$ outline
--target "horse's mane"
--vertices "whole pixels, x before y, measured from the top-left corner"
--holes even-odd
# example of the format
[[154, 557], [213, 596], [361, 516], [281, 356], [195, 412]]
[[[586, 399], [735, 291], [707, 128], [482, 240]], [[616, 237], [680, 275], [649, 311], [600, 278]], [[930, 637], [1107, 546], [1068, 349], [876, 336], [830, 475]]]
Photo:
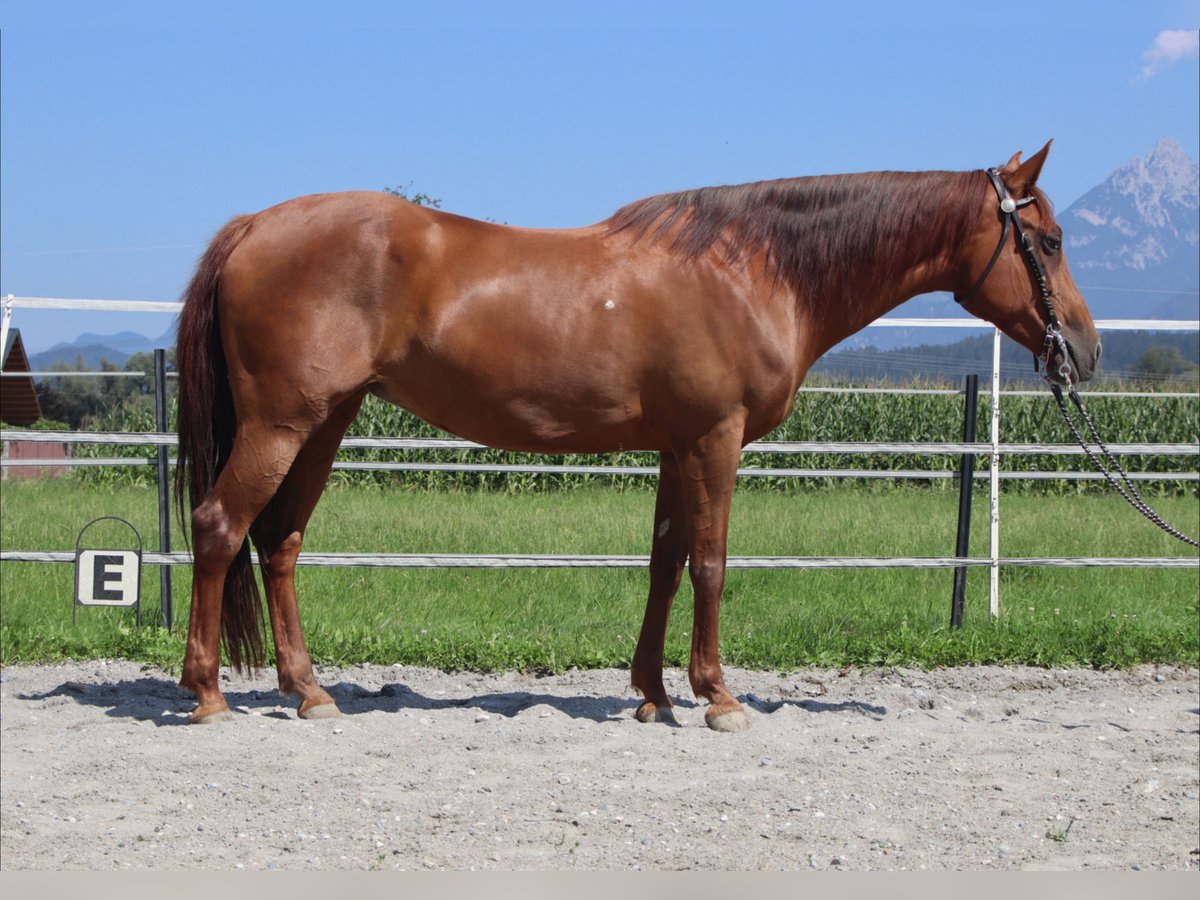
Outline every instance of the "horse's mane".
[[982, 172], [873, 173], [795, 178], [681, 191], [649, 197], [620, 208], [608, 221], [610, 232], [632, 231], [637, 238], [664, 242], [672, 252], [694, 260], [714, 248], [732, 262], [763, 253], [769, 271], [807, 301], [822, 298], [832, 302], [853, 300], [845, 294], [879, 290], [893, 281], [899, 269], [916, 261], [955, 254], [977, 225], [982, 193], [989, 188]]

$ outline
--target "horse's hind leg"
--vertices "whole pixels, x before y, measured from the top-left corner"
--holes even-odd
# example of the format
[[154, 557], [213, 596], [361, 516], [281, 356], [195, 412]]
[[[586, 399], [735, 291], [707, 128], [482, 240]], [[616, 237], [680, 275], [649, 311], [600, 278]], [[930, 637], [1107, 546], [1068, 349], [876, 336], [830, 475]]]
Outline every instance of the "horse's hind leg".
[[279, 489], [251, 527], [250, 534], [261, 559], [264, 585], [276, 651], [276, 664], [281, 692], [298, 696], [300, 718], [324, 718], [338, 715], [337, 707], [328, 693], [317, 684], [304, 638], [298, 609], [295, 581], [295, 568], [307, 524], [323, 491], [338, 448], [345, 431], [357, 413], [363, 399], [360, 395], [342, 402], [304, 445]]
[[660, 457], [660, 471], [654, 519], [654, 531], [649, 569], [650, 589], [642, 627], [631, 666], [631, 684], [645, 699], [635, 712], [638, 720], [644, 722], [658, 721], [675, 722], [671, 702], [663, 684], [663, 657], [665, 636], [671, 608], [680, 583], [687, 554], [686, 532], [678, 465], [672, 454], [664, 453]]
[[[191, 610], [181, 686], [196, 693], [198, 705], [192, 716], [192, 722], [209, 722], [228, 717], [229, 711], [218, 684], [225, 577], [243, 545], [249, 528], [277, 490], [303, 445], [307, 432], [291, 428], [275, 428], [265, 424], [241, 423], [228, 459], [209, 495], [192, 512], [193, 578]], [[245, 627], [256, 628], [256, 622]]]

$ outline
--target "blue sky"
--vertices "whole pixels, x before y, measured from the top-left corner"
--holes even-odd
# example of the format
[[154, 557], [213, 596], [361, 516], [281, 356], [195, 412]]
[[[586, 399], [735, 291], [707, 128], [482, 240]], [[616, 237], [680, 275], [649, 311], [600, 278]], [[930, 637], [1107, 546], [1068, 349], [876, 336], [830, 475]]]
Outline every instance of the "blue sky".
[[[1056, 139], [1042, 184], [1061, 209], [1165, 135], [1176, 138], [1192, 158], [1200, 157], [1200, 80], [1194, 36], [1200, 24], [1200, 0], [986, 4], [954, 2], [633, 3], [461, 2], [419, 3], [83, 3], [7, 0], [0, 14], [0, 166], [0, 295], [162, 300], [177, 299], [205, 242], [227, 218], [310, 192], [402, 186], [440, 198], [448, 210], [523, 225], [555, 227], [592, 223], [639, 196], [680, 188], [809, 174], [880, 169], [968, 169], [992, 165]], [[16, 311], [14, 324], [35, 352], [84, 331], [162, 334], [170, 317]]]

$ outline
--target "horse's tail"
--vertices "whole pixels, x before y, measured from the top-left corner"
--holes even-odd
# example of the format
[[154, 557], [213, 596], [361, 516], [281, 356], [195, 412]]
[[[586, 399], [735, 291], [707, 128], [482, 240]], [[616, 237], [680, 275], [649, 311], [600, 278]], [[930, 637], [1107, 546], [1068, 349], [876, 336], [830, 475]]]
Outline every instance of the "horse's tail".
[[[222, 269], [254, 218], [243, 215], [231, 221], [215, 237], [199, 262], [185, 294], [177, 332], [176, 363], [178, 374], [178, 445], [174, 492], [181, 521], [185, 510], [194, 511], [208, 496], [231, 453], [236, 429], [236, 417], [218, 322], [217, 299]], [[221, 624], [225, 647], [231, 663], [238, 669], [260, 667], [263, 663], [263, 618], [262, 605], [246, 539], [230, 567], [224, 583]]]

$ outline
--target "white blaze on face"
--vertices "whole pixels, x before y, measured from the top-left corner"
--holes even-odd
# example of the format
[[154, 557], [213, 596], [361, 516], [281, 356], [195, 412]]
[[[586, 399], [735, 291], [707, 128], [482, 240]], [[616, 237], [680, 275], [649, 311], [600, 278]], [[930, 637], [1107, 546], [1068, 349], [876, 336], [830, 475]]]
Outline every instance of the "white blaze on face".
[[615, 302], [610, 299], [605, 301], [604, 308], [608, 310], [611, 310], [615, 308]]

